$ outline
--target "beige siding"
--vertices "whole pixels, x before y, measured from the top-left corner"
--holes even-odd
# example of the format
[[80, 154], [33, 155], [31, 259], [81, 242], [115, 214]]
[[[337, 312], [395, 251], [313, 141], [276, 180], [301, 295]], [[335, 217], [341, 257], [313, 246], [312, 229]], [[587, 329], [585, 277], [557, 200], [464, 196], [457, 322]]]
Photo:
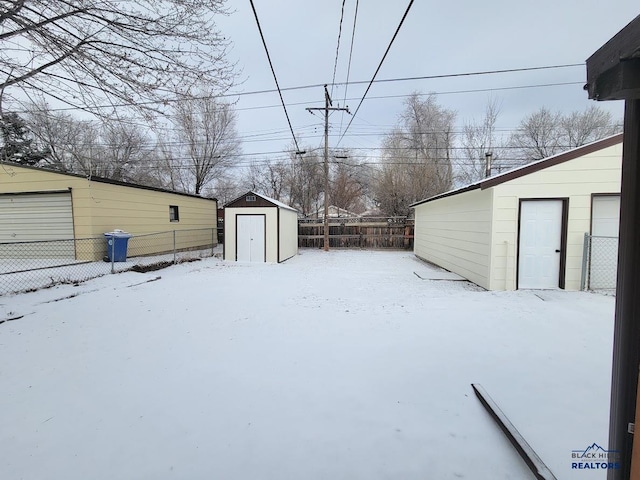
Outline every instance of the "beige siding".
[[[142, 235], [151, 233], [216, 227], [217, 209], [217, 201], [146, 189], [92, 181], [83, 178], [39, 170], [12, 166], [5, 166], [0, 172], [0, 193], [51, 191], [71, 189], [75, 238], [101, 237], [103, 233], [118, 229], [124, 230], [134, 235]], [[173, 222], [169, 220], [169, 205], [179, 206], [179, 222]], [[96, 258], [101, 258], [105, 252], [95, 252]], [[189, 242], [185, 242], [181, 248], [191, 248]], [[142, 253], [156, 253], [150, 251]]]
[[279, 233], [280, 249], [280, 256], [279, 261], [284, 261], [298, 254], [298, 217], [297, 212], [290, 210], [281, 208], [279, 212], [280, 218], [280, 229]]
[[519, 200], [530, 198], [569, 198], [565, 287], [568, 291], [580, 289], [583, 242], [585, 232], [589, 232], [590, 224], [591, 194], [596, 193], [614, 193], [620, 191], [620, 181], [622, 145], [619, 144], [524, 176], [493, 187], [494, 193], [494, 219], [492, 235], [492, 252], [493, 264], [491, 273], [490, 290], [516, 289], [517, 237]]
[[278, 261], [277, 248], [277, 207], [259, 207], [251, 208], [244, 207], [240, 208], [225, 208], [224, 243], [224, 256], [225, 260], [236, 261], [236, 216], [240, 214], [245, 215], [265, 215], [265, 228], [266, 262], [271, 262], [275, 263]]
[[492, 191], [473, 190], [418, 205], [415, 209], [415, 229], [414, 252], [417, 256], [458, 274], [485, 288], [489, 288]]

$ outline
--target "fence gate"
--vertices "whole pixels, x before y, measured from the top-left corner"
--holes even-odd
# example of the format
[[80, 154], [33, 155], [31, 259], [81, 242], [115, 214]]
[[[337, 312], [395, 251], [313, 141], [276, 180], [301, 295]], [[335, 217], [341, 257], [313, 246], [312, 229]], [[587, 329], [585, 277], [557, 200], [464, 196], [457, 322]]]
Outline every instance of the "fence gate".
[[615, 293], [617, 274], [618, 244], [618, 237], [610, 236], [596, 236], [585, 233], [583, 253], [582, 284], [582, 290], [605, 291]]

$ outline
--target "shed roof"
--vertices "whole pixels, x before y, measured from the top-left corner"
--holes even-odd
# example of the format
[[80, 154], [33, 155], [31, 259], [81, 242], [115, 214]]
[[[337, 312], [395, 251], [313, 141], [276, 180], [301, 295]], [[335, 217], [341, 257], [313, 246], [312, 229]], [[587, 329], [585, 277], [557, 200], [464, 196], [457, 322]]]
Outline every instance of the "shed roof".
[[172, 194], [213, 201], [217, 202], [217, 198], [209, 198], [198, 195], [156, 187], [119, 181], [97, 176], [88, 176], [80, 174], [58, 171], [53, 169], [20, 164], [11, 162], [0, 162], [0, 165], [5, 165], [12, 168], [21, 168], [46, 172], [59, 175], [85, 179], [94, 182], [128, 187], [133, 188], [148, 190]]
[[612, 146], [623, 142], [623, 134], [619, 133], [591, 143], [557, 154], [493, 176], [472, 183], [414, 203], [410, 205], [411, 208], [439, 199], [460, 194], [469, 191], [477, 189], [486, 189], [530, 174], [580, 157]]
[[259, 197], [276, 207], [285, 209], [293, 211], [297, 213], [298, 211], [292, 207], [272, 198], [257, 192], [253, 191], [249, 191], [231, 201], [226, 204], [225, 208], [234, 206], [232, 205], [248, 195], [254, 195]]

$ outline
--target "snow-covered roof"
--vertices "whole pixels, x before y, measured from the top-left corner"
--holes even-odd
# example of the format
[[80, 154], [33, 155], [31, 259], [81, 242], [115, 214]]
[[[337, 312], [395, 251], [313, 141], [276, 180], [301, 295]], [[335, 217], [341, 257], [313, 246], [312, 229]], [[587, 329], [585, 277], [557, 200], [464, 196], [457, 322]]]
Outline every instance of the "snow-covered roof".
[[292, 207], [272, 198], [262, 194], [260, 194], [256, 192], [251, 192], [253, 193], [272, 203], [273, 203], [279, 207], [297, 212], [299, 211], [297, 210]]
[[442, 198], [452, 196], [472, 190], [489, 188], [503, 183], [538, 171], [552, 166], [560, 164], [623, 142], [623, 134], [619, 133], [591, 143], [527, 164], [513, 169], [466, 185], [411, 204], [410, 208]]

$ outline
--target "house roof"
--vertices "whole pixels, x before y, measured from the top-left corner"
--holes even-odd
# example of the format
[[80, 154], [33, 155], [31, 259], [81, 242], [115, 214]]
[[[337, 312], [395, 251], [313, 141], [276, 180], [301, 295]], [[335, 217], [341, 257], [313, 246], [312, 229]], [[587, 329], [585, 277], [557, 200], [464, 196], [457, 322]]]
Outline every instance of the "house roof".
[[270, 203], [277, 207], [293, 211], [297, 213], [299, 211], [292, 207], [272, 198], [257, 192], [253, 191], [249, 191], [229, 202], [225, 206], [225, 208], [228, 207], [237, 201], [248, 195], [253, 195], [257, 196]]
[[618, 144], [622, 143], [623, 139], [623, 134], [619, 133], [556, 155], [539, 160], [494, 176], [477, 181], [467, 185], [411, 204], [409, 208], [413, 208], [422, 204], [443, 198], [460, 194], [469, 191], [477, 189], [486, 189], [530, 174], [580, 157]]
[[89, 177], [85, 175], [66, 172], [62, 172], [52, 169], [26, 165], [10, 162], [0, 162], [0, 165], [6, 165], [10, 167], [21, 168], [46, 172], [70, 177], [81, 178], [95, 182], [141, 189], [173, 194], [217, 202], [217, 198], [209, 198], [198, 195], [175, 191], [167, 189], [138, 184], [124, 182], [96, 176]]
[[[340, 213], [344, 213], [354, 217], [356, 217], [360, 216], [359, 214], [349, 211], [346, 209], [339, 207], [335, 205], [328, 205], [327, 209], [337, 211], [340, 215]], [[319, 208], [321, 209], [316, 210], [315, 215], [324, 215], [324, 208]]]

